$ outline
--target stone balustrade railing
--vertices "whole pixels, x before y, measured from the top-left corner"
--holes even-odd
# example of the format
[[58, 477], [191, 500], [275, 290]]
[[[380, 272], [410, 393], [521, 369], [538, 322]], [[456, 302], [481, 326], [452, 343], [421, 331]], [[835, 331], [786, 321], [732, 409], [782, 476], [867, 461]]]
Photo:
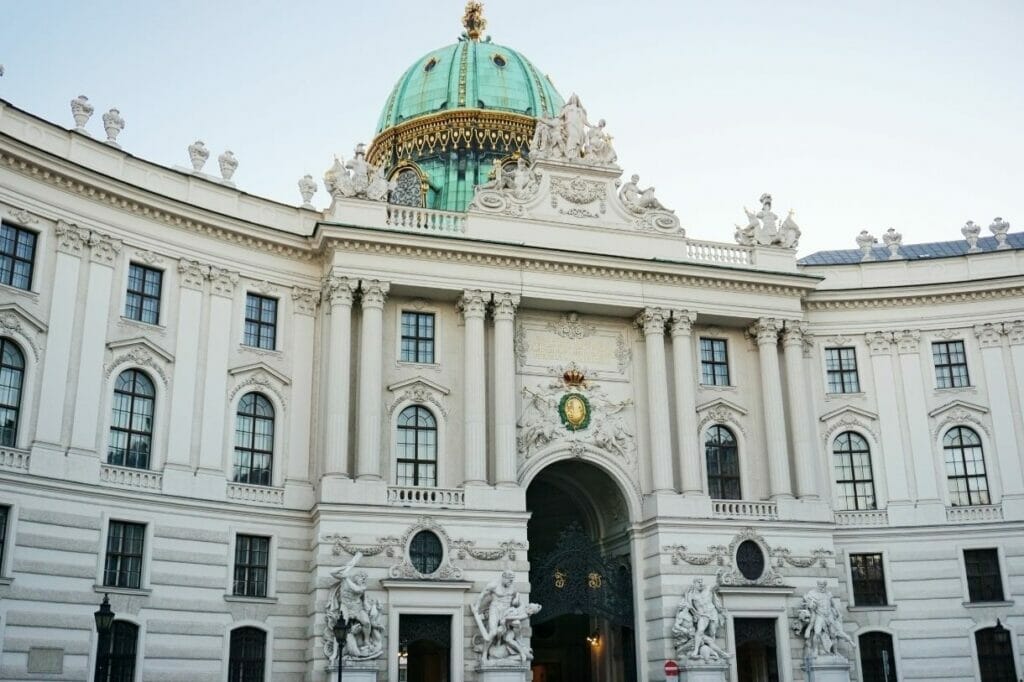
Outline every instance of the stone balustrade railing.
[[239, 502], [257, 504], [284, 505], [284, 488], [252, 485], [233, 482], [227, 482], [227, 496], [230, 500]]
[[778, 518], [777, 506], [775, 502], [758, 501], [712, 500], [712, 511], [714, 517], [766, 520], [774, 520]]
[[835, 522], [837, 526], [848, 527], [877, 527], [889, 525], [888, 512], [884, 509], [878, 510], [862, 510], [840, 511], [835, 511]]
[[162, 472], [106, 464], [102, 464], [100, 471], [100, 482], [107, 484], [122, 487], [158, 491], [162, 489]]
[[946, 512], [947, 521], [951, 523], [968, 523], [994, 521], [1001, 521], [1003, 518], [1003, 513], [1001, 505], [985, 505], [983, 506], [947, 507]]
[[25, 472], [27, 473], [29, 469], [30, 457], [30, 451], [11, 448], [0, 448], [0, 469]]
[[466, 214], [421, 208], [396, 205], [387, 205], [387, 221], [389, 225], [401, 228], [435, 233], [460, 234], [465, 233]]
[[441, 508], [450, 508], [463, 507], [465, 503], [464, 491], [460, 489], [430, 488], [407, 486], [390, 486], [388, 490], [388, 503], [397, 506], [407, 506]]
[[709, 242], [686, 239], [686, 255], [687, 259], [705, 263], [748, 266], [754, 264], [754, 249], [750, 247], [716, 242]]

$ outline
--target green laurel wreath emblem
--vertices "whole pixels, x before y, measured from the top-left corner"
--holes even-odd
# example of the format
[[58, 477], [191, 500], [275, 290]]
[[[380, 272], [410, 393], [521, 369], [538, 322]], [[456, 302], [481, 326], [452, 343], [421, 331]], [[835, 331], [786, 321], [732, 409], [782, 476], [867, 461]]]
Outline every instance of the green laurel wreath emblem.
[[562, 423], [568, 430], [575, 431], [586, 429], [589, 425], [591, 418], [591, 409], [586, 396], [577, 392], [570, 392], [563, 395], [559, 404], [559, 415]]

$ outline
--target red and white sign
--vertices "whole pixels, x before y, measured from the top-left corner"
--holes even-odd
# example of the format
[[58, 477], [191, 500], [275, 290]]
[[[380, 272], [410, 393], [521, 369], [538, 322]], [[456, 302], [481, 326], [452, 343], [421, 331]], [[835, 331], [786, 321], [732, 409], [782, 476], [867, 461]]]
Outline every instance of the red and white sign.
[[679, 671], [679, 667], [677, 663], [673, 660], [667, 660], [664, 665], [664, 672], [666, 677], [670, 680], [674, 679], [678, 679]]

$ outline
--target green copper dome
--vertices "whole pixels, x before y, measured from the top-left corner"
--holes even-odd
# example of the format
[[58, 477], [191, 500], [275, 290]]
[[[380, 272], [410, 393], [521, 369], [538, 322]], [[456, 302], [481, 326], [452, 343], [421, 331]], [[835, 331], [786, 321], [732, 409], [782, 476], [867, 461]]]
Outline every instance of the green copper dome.
[[561, 108], [563, 100], [549, 79], [528, 60], [515, 50], [492, 42], [463, 39], [456, 43], [430, 52], [414, 63], [399, 80], [388, 98], [377, 125], [377, 133], [417, 117], [458, 109], [475, 109], [501, 111], [535, 117], [555, 115]]

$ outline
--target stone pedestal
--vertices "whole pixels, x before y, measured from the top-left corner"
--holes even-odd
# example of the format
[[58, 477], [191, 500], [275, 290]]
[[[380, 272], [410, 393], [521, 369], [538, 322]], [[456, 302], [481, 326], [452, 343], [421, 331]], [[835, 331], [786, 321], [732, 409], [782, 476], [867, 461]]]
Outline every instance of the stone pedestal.
[[[378, 665], [376, 661], [346, 661], [342, 671], [342, 676], [343, 682], [378, 682]], [[338, 666], [334, 664], [328, 667], [327, 682], [335, 682], [338, 678]]]
[[816, 682], [851, 682], [851, 664], [845, 657], [837, 655], [832, 656], [819, 656], [813, 659], [805, 659], [802, 668], [807, 674], [807, 678]]
[[479, 682], [527, 682], [527, 676], [530, 671], [528, 667], [522, 664], [510, 664], [504, 665], [496, 664], [498, 665], [477, 666], [476, 670]]
[[680, 662], [680, 682], [727, 682], [729, 678], [729, 662], [724, 660], [712, 661], [685, 659]]

